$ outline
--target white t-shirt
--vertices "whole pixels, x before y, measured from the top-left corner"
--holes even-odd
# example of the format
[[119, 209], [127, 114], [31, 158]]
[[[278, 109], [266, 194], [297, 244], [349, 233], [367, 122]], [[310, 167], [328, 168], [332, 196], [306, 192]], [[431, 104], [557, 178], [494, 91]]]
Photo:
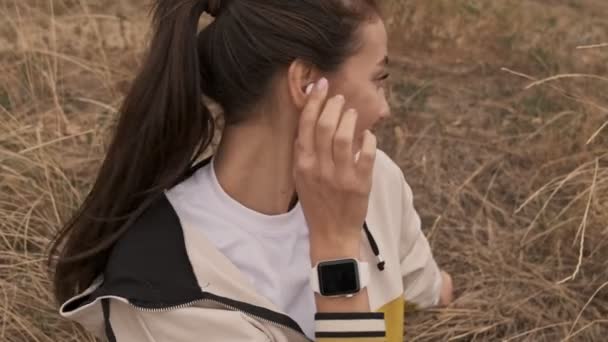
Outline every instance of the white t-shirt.
[[269, 216], [247, 208], [232, 198], [223, 190], [216, 177], [212, 161], [195, 172], [193, 176], [168, 191], [166, 195], [180, 218], [184, 222], [195, 222], [205, 235], [250, 281], [254, 288], [297, 322], [308, 337], [314, 338], [314, 316], [316, 311], [313, 291], [309, 284], [311, 267], [308, 230], [304, 215], [299, 202], [289, 213]]

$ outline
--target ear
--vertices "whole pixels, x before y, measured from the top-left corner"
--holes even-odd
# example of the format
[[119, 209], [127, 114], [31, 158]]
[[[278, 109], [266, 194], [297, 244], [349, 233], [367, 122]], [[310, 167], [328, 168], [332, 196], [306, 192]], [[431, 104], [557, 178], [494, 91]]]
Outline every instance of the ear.
[[290, 96], [294, 104], [298, 109], [302, 109], [305, 105], [307, 96], [306, 89], [309, 85], [317, 81], [320, 76], [313, 65], [300, 59], [296, 59], [290, 65], [287, 72], [287, 82]]

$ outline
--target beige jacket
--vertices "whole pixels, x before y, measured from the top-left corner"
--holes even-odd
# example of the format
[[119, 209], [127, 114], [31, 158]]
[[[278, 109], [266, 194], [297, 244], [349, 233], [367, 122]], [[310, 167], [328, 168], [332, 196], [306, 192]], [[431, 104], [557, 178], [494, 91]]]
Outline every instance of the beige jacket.
[[[113, 248], [106, 269], [87, 290], [63, 304], [60, 310], [61, 315], [79, 323], [98, 337], [112, 342], [219, 341], [309, 341], [296, 322], [248, 285], [240, 271], [201, 234], [204, 229], [181, 223], [166, 197], [163, 196], [145, 212]], [[403, 341], [405, 299], [421, 308], [437, 304], [441, 283], [439, 270], [433, 258], [427, 241], [420, 228], [420, 220], [414, 208], [412, 193], [399, 167], [382, 151], [378, 151], [368, 213], [362, 241], [363, 258], [372, 265], [368, 292], [372, 313], [316, 314], [316, 341]], [[210, 161], [206, 160], [193, 169], [191, 173]]]

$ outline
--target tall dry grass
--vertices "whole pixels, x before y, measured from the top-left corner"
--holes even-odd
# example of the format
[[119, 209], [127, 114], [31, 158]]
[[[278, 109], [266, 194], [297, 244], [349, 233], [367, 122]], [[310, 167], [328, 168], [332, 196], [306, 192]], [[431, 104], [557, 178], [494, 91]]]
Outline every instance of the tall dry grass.
[[[393, 64], [392, 120], [379, 130], [382, 147], [401, 165], [415, 192], [416, 204], [439, 262], [454, 275], [459, 299], [447, 309], [410, 313], [407, 317], [407, 341], [475, 340], [480, 341], [605, 341], [608, 337], [608, 52], [607, 4], [604, 0], [550, 1], [413, 0], [388, 2]], [[102, 157], [107, 133], [145, 45], [146, 11], [141, 1], [109, 0], [4, 0], [0, 8], [0, 341], [93, 341], [84, 333], [56, 316], [43, 263], [45, 247], [52, 234], [84, 197]]]

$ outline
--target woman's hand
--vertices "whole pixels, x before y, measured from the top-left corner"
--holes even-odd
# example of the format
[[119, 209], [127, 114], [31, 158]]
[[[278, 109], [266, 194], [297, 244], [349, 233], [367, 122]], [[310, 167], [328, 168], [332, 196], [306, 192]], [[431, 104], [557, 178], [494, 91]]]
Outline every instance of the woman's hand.
[[452, 278], [449, 273], [445, 272], [446, 271], [441, 271], [442, 282], [442, 286], [440, 292], [440, 297], [438, 305], [443, 307], [447, 306], [452, 303], [454, 298], [453, 289], [453, 282]]
[[295, 144], [294, 159], [294, 173], [296, 190], [310, 230], [311, 251], [312, 263], [326, 259], [350, 257], [358, 258], [362, 227], [367, 213], [369, 197], [372, 183], [372, 175], [376, 152], [376, 138], [371, 132], [365, 131], [360, 152], [356, 161], [353, 145], [358, 114], [354, 109], [344, 110], [345, 101], [343, 96], [339, 95], [326, 100], [328, 95], [328, 81], [322, 78], [311, 90], [300, 118], [298, 134]]

